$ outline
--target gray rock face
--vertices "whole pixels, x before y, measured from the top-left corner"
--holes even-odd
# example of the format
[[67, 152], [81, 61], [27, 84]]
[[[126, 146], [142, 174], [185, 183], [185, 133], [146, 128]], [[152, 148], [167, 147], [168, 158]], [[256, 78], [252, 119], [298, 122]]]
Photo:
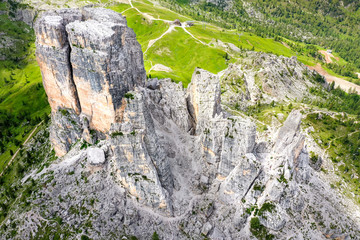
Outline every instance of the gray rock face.
[[215, 117], [221, 113], [221, 91], [218, 77], [204, 70], [197, 68], [194, 73], [192, 77], [192, 81], [188, 87], [188, 91], [189, 97], [188, 102], [189, 108], [191, 115], [195, 122], [196, 126], [196, 134], [198, 134], [205, 128], [203, 127], [205, 119], [211, 119]]
[[71, 9], [45, 13], [37, 22], [35, 26], [37, 51], [36, 51], [38, 62], [42, 72], [44, 85], [53, 114], [60, 109], [72, 109], [77, 113], [86, 116], [89, 120], [90, 128], [103, 132], [108, 132], [112, 123], [121, 121], [123, 98], [129, 90], [133, 90], [135, 86], [143, 86], [146, 75], [143, 64], [141, 48], [133, 31], [126, 26], [126, 19], [119, 14], [107, 9], [99, 9], [85, 8], [81, 10]]
[[290, 168], [293, 169], [299, 164], [298, 158], [304, 146], [305, 137], [300, 133], [300, 127], [302, 116], [299, 111], [293, 111], [286, 120], [283, 125], [279, 130], [275, 141], [274, 152], [275, 154], [285, 156], [289, 159], [288, 163]]
[[[197, 91], [197, 98], [191, 98], [189, 93], [179, 85], [168, 80], [160, 80], [160, 88], [155, 90], [139, 87], [130, 92], [131, 97], [123, 101], [123, 122], [112, 123], [109, 139], [103, 140], [86, 150], [80, 148], [81, 142], [74, 146], [64, 158], [35, 176], [41, 186], [48, 186], [39, 190], [30, 209], [16, 214], [19, 228], [17, 234], [26, 240], [44, 224], [36, 214], [41, 211], [41, 218], [49, 220], [61, 218], [71, 236], [76, 237], [76, 232], [82, 231], [92, 238], [110, 239], [114, 236], [133, 235], [140, 239], [147, 239], [156, 231], [162, 239], [202, 239], [204, 235], [212, 239], [253, 239], [251, 220], [256, 218], [268, 234], [273, 234], [276, 239], [286, 239], [290, 237], [323, 239], [324, 233], [345, 238], [359, 235], [359, 227], [346, 213], [339, 195], [317, 176], [316, 172], [309, 166], [309, 157], [302, 140], [303, 136], [300, 132], [301, 114], [296, 110], [291, 113], [270, 144], [256, 144], [255, 125], [249, 119], [236, 116], [225, 117], [223, 112], [213, 115], [216, 102], [198, 101], [197, 106], [201, 111], [197, 118], [197, 123], [202, 122], [201, 126], [195, 125], [197, 134], [193, 136], [186, 119], [191, 119], [192, 112], [187, 107], [194, 104], [191, 99], [202, 99], [208, 94], [215, 100], [213, 93]], [[205, 73], [203, 78], [196, 80], [214, 90], [216, 83], [209, 73]], [[71, 119], [58, 116], [65, 124], [72, 124]], [[5, 240], [10, 234], [11, 228], [0, 237]], [[72, 119], [76, 122], [81, 126], [81, 120]], [[91, 228], [87, 222], [91, 218]], [[77, 116], [73, 111], [71, 116]]]
[[35, 9], [28, 8], [30, 9], [17, 9], [15, 15], [15, 20], [19, 21], [23, 21], [24, 22], [31, 27], [33, 27], [34, 21], [38, 13]]
[[69, 110], [64, 109], [56, 112], [51, 116], [52, 122], [50, 129], [50, 140], [55, 151], [59, 155], [65, 155], [70, 149], [73, 143], [80, 139], [83, 131], [81, 122], [79, 117], [73, 110]]

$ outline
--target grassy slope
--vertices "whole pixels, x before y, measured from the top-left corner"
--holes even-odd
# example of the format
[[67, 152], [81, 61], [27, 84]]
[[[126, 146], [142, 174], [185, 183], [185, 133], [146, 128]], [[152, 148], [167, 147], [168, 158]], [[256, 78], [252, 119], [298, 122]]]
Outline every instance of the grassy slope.
[[318, 114], [310, 114], [303, 122], [309, 126], [313, 126], [315, 132], [312, 132], [312, 136], [319, 141], [322, 148], [326, 149], [337, 170], [336, 173], [342, 178], [343, 182], [342, 181], [334, 183], [350, 197], [355, 199], [360, 205], [360, 189], [358, 179], [353, 177], [354, 175], [360, 175], [360, 157], [358, 149], [360, 145], [360, 124], [353, 121], [355, 119], [339, 115], [335, 117], [324, 115], [320, 118]]
[[[129, 9], [123, 14], [126, 16], [129, 27], [131, 27], [135, 32], [137, 36], [137, 40], [138, 40], [142, 47], [143, 52], [145, 51], [147, 47], [149, 42], [151, 39], [155, 39], [159, 37], [169, 28], [168, 24], [161, 21], [151, 21], [147, 19], [139, 13], [134, 9]], [[119, 7], [115, 6], [110, 8], [114, 10], [117, 11]]]
[[[41, 74], [35, 59], [34, 35], [33, 31], [27, 25], [22, 22], [11, 21], [7, 15], [0, 15], [0, 31], [5, 33], [4, 37], [0, 37], [0, 41], [5, 41], [5, 39], [10, 38], [13, 45], [9, 48], [1, 48], [1, 54], [6, 56], [7, 61], [0, 61], [0, 127], [3, 137], [0, 138], [5, 147], [6, 151], [0, 155], [0, 172], [10, 159], [10, 150], [15, 152], [17, 148], [15, 142], [23, 142], [36, 124], [40, 121], [39, 118], [49, 113], [49, 109], [46, 96], [42, 84]], [[7, 7], [2, 4], [2, 8]]]
[[133, 1], [134, 8], [135, 7], [139, 9], [139, 11], [147, 13], [156, 19], [160, 19], [172, 21], [176, 19], [178, 19], [183, 22], [183, 21], [187, 21], [192, 19], [191, 18], [184, 16], [165, 8], [158, 5], [154, 5], [154, 4], [148, 1], [144, 0], [145, 1]]
[[[194, 72], [195, 67], [200, 67], [214, 73], [216, 73], [226, 68], [225, 52], [215, 48], [211, 48], [198, 42], [189, 35], [185, 33], [183, 29], [177, 27], [173, 32], [169, 33], [157, 42], [156, 46], [152, 47], [146, 56], [147, 62], [151, 61], [153, 64], [158, 63], [171, 67], [174, 72], [172, 73], [165, 73], [161, 74], [156, 72], [151, 72], [151, 76], [170, 77], [176, 81], [181, 81], [186, 85], [190, 82], [192, 73]], [[178, 44], [171, 44], [176, 40]], [[149, 69], [149, 65], [147, 64], [147, 70]]]
[[[218, 57], [222, 50], [207, 46], [199, 47], [199, 42], [192, 39], [187, 40], [189, 35], [179, 29], [180, 33], [176, 34], [172, 33], [164, 37], [165, 40], [157, 41], [144, 57], [146, 69], [152, 77], [170, 77], [177, 81], [182, 81], [186, 86], [189, 81], [194, 68], [202, 65], [202, 59], [209, 56], [217, 67], [205, 65], [205, 69], [215, 73], [222, 70], [226, 67], [224, 60]], [[251, 33], [235, 31], [221, 28], [213, 25], [195, 21], [195, 26], [186, 29], [200, 40], [206, 43], [219, 39], [223, 42], [231, 43], [240, 48], [245, 49], [265, 52], [288, 57], [295, 56], [304, 64], [314, 66], [318, 61], [309, 55], [307, 51], [307, 45], [303, 43], [296, 43], [305, 50], [301, 53], [297, 52], [296, 50], [285, 47], [282, 43], [270, 38], [262, 38]], [[129, 26], [133, 28], [141, 45], [143, 50], [147, 48], [149, 41], [158, 37], [167, 30], [169, 24], [159, 20], [152, 20], [133, 9], [129, 9], [131, 6], [127, 4], [118, 4], [109, 8], [122, 13], [127, 17]], [[177, 19], [184, 21], [193, 20], [189, 17], [181, 15], [148, 1], [144, 0], [142, 1], [133, 1], [133, 5], [142, 12], [156, 19], [161, 19], [169, 21]], [[149, 72], [150, 67], [158, 63], [172, 68], [173, 72], [169, 73], [165, 72]], [[159, 50], [163, 49], [168, 50], [175, 45], [174, 42], [179, 43], [173, 51], [168, 52], [166, 56], [162, 52], [163, 57], [169, 58], [170, 62], [160, 57]], [[193, 59], [200, 56], [199, 64], [193, 63], [188, 59]], [[213, 52], [201, 58], [204, 49]], [[190, 43], [198, 47], [188, 48], [186, 45]], [[346, 64], [346, 61], [340, 58], [339, 64]], [[174, 60], [175, 57], [181, 60], [180, 63]], [[186, 61], [181, 61], [185, 54]], [[289, 43], [294, 41], [286, 40]], [[325, 69], [332, 73], [332, 70]], [[323, 48], [317, 47], [319, 50]], [[183, 66], [178, 66], [178, 63]], [[200, 50], [201, 54], [198, 54]], [[187, 52], [184, 54], [178, 54]]]

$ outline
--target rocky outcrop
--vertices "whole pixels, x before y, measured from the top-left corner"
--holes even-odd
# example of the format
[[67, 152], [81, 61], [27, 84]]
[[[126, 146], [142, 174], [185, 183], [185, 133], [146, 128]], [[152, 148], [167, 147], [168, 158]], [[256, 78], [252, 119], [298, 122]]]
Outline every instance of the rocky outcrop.
[[37, 10], [34, 9], [29, 7], [30, 8], [21, 8], [16, 10], [15, 15], [15, 20], [19, 21], [23, 21], [24, 22], [31, 27], [33, 27], [35, 19], [36, 19], [38, 13]]
[[[73, 109], [78, 114], [80, 114], [81, 110], [77, 93], [76, 87], [73, 80], [72, 71], [72, 67], [70, 61], [70, 53], [71, 49], [67, 38], [67, 34], [64, 27], [64, 18], [60, 15], [55, 16], [47, 15], [39, 19], [36, 24], [35, 29], [37, 38], [36, 43], [36, 52], [37, 60], [41, 70], [43, 78], [43, 84], [46, 91], [51, 108], [54, 113], [61, 109]], [[75, 10], [71, 10], [73, 13], [73, 20], [80, 20], [81, 16], [80, 12]], [[70, 11], [65, 13], [71, 14]]]
[[240, 109], [244, 109], [257, 103], [270, 103], [273, 101], [279, 102], [300, 101], [305, 98], [314, 98], [308, 90], [316, 84], [314, 80], [315, 75], [314, 71], [309, 70], [305, 65], [297, 61], [296, 57], [289, 58], [281, 56], [280, 57], [270, 54], [262, 53], [248, 52], [244, 58], [237, 64], [230, 64], [230, 66], [218, 74], [221, 80], [223, 104], [235, 106]]
[[197, 134], [204, 129], [203, 125], [205, 120], [211, 119], [215, 117], [221, 113], [221, 108], [220, 104], [221, 98], [221, 92], [220, 87], [219, 80], [217, 76], [206, 71], [201, 69], [197, 68], [192, 76], [192, 80], [188, 88], [189, 97], [188, 102], [190, 113], [192, 118], [195, 123], [196, 127], [196, 134]]
[[[187, 239], [191, 236], [200, 239], [205, 236], [211, 239], [251, 239], [259, 231], [268, 238], [285, 239], [292, 237], [322, 239], [326, 235], [344, 238], [360, 234], [355, 222], [346, 216], [341, 197], [318, 177], [317, 173], [308, 165], [309, 158], [300, 129], [301, 113], [295, 110], [291, 113], [272, 141], [265, 145], [256, 142], [255, 125], [249, 119], [236, 116], [228, 116], [223, 112], [213, 115], [215, 102], [197, 101], [197, 108], [210, 115], [197, 114], [197, 122], [203, 122], [202, 131], [196, 126], [197, 134], [193, 135], [185, 119], [191, 119], [187, 106], [194, 104], [185, 89], [167, 79], [161, 79], [156, 90], [140, 87], [129, 92], [129, 98], [124, 99], [123, 121], [112, 125], [109, 139], [100, 141], [87, 149], [83, 149], [84, 143], [77, 143], [65, 157], [34, 177], [39, 183], [39, 191], [32, 200], [31, 208], [15, 217], [22, 229], [18, 229], [17, 234], [25, 239], [40, 232], [46, 220], [60, 219], [69, 236], [76, 237], [78, 231], [86, 232], [88, 237], [110, 239], [114, 236], [135, 236], [140, 239], [147, 239], [156, 231], [162, 239]], [[66, 124], [72, 133], [77, 135], [75, 126], [87, 125], [71, 116], [78, 116], [73, 112], [69, 112]], [[219, 82], [213, 81], [214, 74], [206, 73], [204, 78], [196, 79], [214, 90]], [[199, 100], [209, 94], [215, 100], [212, 93], [195, 90]], [[4, 240], [11, 234], [12, 225], [0, 236]], [[186, 115], [181, 117], [175, 110]], [[262, 148], [262, 154], [257, 153]], [[41, 217], [36, 214], [41, 211]]]
[[[301, 113], [297, 110], [292, 111], [278, 132], [261, 143], [253, 118], [238, 115], [234, 116], [224, 111], [219, 76], [196, 68], [188, 89], [167, 79], [151, 79], [145, 85], [141, 79], [141, 57], [136, 57], [137, 49], [133, 34], [125, 25], [125, 19], [107, 10], [85, 9], [51, 13], [40, 19], [45, 23], [38, 31], [38, 59], [44, 61], [42, 68], [45, 85], [48, 77], [56, 86], [64, 86], [53, 92], [46, 86], [53, 112], [50, 138], [57, 153], [65, 156], [39, 172], [34, 171], [31, 175], [39, 186], [27, 200], [31, 204], [25, 204], [8, 218], [17, 220], [5, 229], [0, 227], [0, 239], [11, 238], [14, 233], [23, 239], [60, 235], [59, 231], [65, 232], [59, 237], [80, 238], [84, 235], [94, 239], [111, 239], [135, 236], [139, 239], [148, 239], [155, 232], [163, 239], [252, 239], [256, 237], [266, 239], [276, 238], [323, 239], [325, 235], [343, 238], [356, 236], [360, 233], [358, 224], [347, 215], [340, 195], [319, 178], [318, 174], [309, 165], [309, 157], [301, 130]], [[293, 78], [288, 78], [280, 81], [300, 81], [295, 73]], [[277, 70], [272, 69], [272, 80], [276, 81]], [[294, 71], [298, 66], [294, 64], [288, 71]], [[63, 72], [49, 71], [61, 67]], [[243, 76], [256, 76], [243, 71]], [[245, 81], [250, 90], [253, 83]], [[57, 79], [56, 74], [66, 74]], [[64, 97], [56, 99], [56, 94]], [[135, 60], [135, 66], [129, 64]], [[267, 80], [261, 79], [263, 85]], [[242, 71], [239, 67], [236, 74]], [[81, 20], [76, 20], [81, 14]]]
[[122, 121], [123, 109], [122, 105], [125, 94], [136, 86], [143, 86], [146, 75], [144, 68], [141, 48], [133, 31], [127, 27], [125, 18], [110, 10], [85, 8], [80, 10], [69, 9], [45, 13], [37, 22], [35, 28], [37, 39], [36, 44], [37, 48], [36, 55], [43, 77], [44, 86], [54, 115], [60, 109], [72, 109], [79, 115], [80, 113], [88, 118], [90, 128], [105, 133], [110, 130], [111, 124]]

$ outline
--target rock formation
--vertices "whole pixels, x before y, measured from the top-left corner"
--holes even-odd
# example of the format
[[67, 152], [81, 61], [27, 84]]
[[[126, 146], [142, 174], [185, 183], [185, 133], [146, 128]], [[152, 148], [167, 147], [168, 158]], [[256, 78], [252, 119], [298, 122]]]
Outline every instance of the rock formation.
[[[89, 119], [89, 128], [105, 133], [110, 130], [111, 124], [122, 120], [123, 108], [123, 98], [129, 90], [133, 90], [135, 86], [143, 86], [146, 76], [144, 68], [141, 48], [132, 29], [127, 27], [125, 18], [111, 10], [101, 9], [84, 8], [80, 10], [61, 10], [45, 13], [37, 22], [35, 28], [37, 39], [36, 43], [37, 49], [36, 54], [43, 77], [43, 81], [52, 111], [53, 116], [61, 109], [74, 110], [76, 114]], [[57, 154], [62, 155], [68, 150], [73, 141], [66, 141], [66, 139], [60, 139], [61, 145], [56, 144]]]
[[[51, 134], [54, 147], [82, 140], [71, 148], [60, 148], [56, 151], [64, 156], [40, 172], [32, 174], [39, 187], [32, 195], [30, 206], [12, 215], [18, 224], [12, 224], [0, 234], [0, 239], [8, 239], [14, 232], [23, 239], [53, 236], [62, 228], [60, 237], [79, 238], [84, 235], [94, 239], [114, 239], [135, 237], [148, 240], [155, 231], [162, 239], [255, 239], [323, 239], [327, 236], [343, 239], [359, 236], [359, 223], [344, 206], [342, 197], [319, 177], [318, 173], [309, 166], [309, 157], [301, 130], [301, 113], [294, 109], [272, 139], [262, 142], [252, 118], [231, 115], [223, 110], [219, 77], [201, 69], [195, 69], [188, 90], [168, 79], [152, 79], [143, 87], [141, 57], [134, 57], [137, 53], [132, 32], [126, 28], [124, 20], [112, 12], [86, 9], [79, 12], [83, 21], [63, 17], [68, 13], [75, 18], [79, 16], [68, 10], [46, 15], [39, 22], [46, 21], [41, 30], [38, 24], [38, 55], [42, 68], [45, 85], [63, 88], [53, 89], [46, 86], [53, 112]], [[87, 105], [96, 99], [102, 105], [94, 107], [90, 116]], [[102, 130], [96, 133], [101, 141], [89, 143], [92, 138], [92, 129]], [[111, 71], [114, 64], [124, 68], [123, 75], [116, 71]], [[65, 33], [66, 38], [54, 37], [48, 40], [40, 36], [61, 36]], [[99, 120], [103, 115], [112, 117], [100, 124]], [[68, 50], [71, 44], [79, 45], [78, 49]], [[116, 34], [125, 32], [124, 38], [115, 38]], [[90, 31], [88, 23], [98, 26]], [[134, 58], [121, 59], [125, 53]], [[89, 67], [94, 69], [94, 73], [85, 72]], [[110, 102], [102, 102], [105, 95]], [[70, 57], [62, 58], [67, 51]], [[107, 49], [102, 40], [109, 44]]]
[[244, 58], [237, 64], [230, 64], [228, 68], [219, 73], [221, 81], [223, 96], [223, 103], [232, 105], [236, 104], [240, 109], [244, 109], [259, 102], [264, 103], [271, 103], [272, 101], [283, 102], [298, 100], [299, 101], [305, 98], [312, 98], [313, 96], [309, 93], [309, 89], [315, 86], [314, 78], [316, 74], [314, 71], [310, 70], [303, 64], [297, 61], [296, 57], [288, 58], [281, 56], [280, 57], [270, 54], [254, 52], [248, 52]]

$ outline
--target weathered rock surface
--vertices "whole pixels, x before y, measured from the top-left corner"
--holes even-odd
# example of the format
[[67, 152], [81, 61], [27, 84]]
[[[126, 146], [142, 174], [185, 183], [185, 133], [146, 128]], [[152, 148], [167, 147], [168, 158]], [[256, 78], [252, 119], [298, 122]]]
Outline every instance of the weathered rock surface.
[[315, 73], [307, 68], [305, 65], [297, 61], [296, 57], [288, 58], [281, 56], [280, 57], [269, 54], [252, 52], [248, 52], [241, 62], [237, 64], [232, 64], [226, 69], [218, 74], [221, 80], [223, 104], [227, 104], [236, 105], [239, 109], [244, 109], [259, 102], [264, 103], [270, 103], [271, 101], [284, 102], [291, 100], [300, 100], [307, 97], [309, 98], [313, 97], [309, 93], [309, 89], [314, 86], [314, 79]]
[[213, 118], [220, 114], [221, 110], [220, 101], [221, 91], [218, 77], [204, 70], [197, 68], [193, 74], [191, 83], [188, 88], [189, 98], [188, 102], [190, 113], [197, 127], [196, 130], [197, 135], [203, 128], [204, 120]]
[[[126, 81], [120, 81], [114, 97], [103, 89], [115, 87], [120, 76], [116, 72], [108, 72], [108, 67], [120, 63], [108, 56], [112, 50], [103, 45], [104, 40], [117, 52], [116, 47], [126, 46], [127, 39], [112, 39], [124, 28], [122, 19], [110, 12], [103, 14], [95, 10], [83, 10], [81, 20], [66, 24], [66, 40], [81, 47], [70, 52], [72, 74], [67, 83], [73, 81], [79, 101], [79, 113], [73, 107], [63, 110], [65, 102], [71, 105], [71, 101], [54, 101], [54, 106], [60, 106], [59, 110], [53, 109], [51, 139], [58, 152], [65, 155], [39, 173], [34, 171], [32, 175], [39, 187], [28, 200], [30, 204], [12, 213], [10, 217], [17, 224], [8, 224], [7, 229], [0, 228], [0, 239], [10, 239], [14, 231], [20, 239], [41, 238], [50, 232], [50, 236], [56, 236], [78, 239], [85, 235], [93, 239], [116, 239], [133, 236], [139, 239], [149, 239], [155, 231], [163, 239], [255, 239], [254, 234], [260, 238], [290, 239], [324, 239], [328, 236], [343, 239], [355, 239], [360, 233], [359, 223], [348, 211], [340, 194], [319, 178], [318, 173], [309, 166], [309, 157], [300, 128], [302, 116], [298, 110], [292, 111], [275, 136], [266, 142], [258, 142], [255, 121], [247, 117], [233, 116], [222, 110], [220, 80], [218, 76], [197, 68], [188, 89], [167, 79], [142, 86], [132, 74], [133, 86]], [[101, 116], [89, 116], [82, 104], [88, 98], [95, 97], [100, 103], [103, 95], [108, 93], [108, 99], [119, 101], [119, 111], [108, 111], [108, 105], [102, 105], [106, 116], [115, 116], [109, 127], [108, 137], [95, 142], [90, 129], [99, 123], [91, 120]], [[61, 27], [59, 13], [53, 13], [54, 25]], [[53, 32], [44, 30], [47, 34], [59, 36], [64, 32], [51, 28]], [[63, 43], [60, 37], [48, 42], [60, 47]], [[94, 68], [97, 76], [84, 72], [88, 67]], [[77, 89], [78, 84], [88, 84], [81, 90]], [[299, 66], [289, 64], [289, 72]], [[89, 23], [95, 26], [93, 33], [89, 27]], [[140, 71], [135, 66], [129, 67], [134, 71]], [[126, 97], [121, 90], [127, 88]], [[134, 41], [130, 33], [129, 42]], [[56, 56], [49, 54], [49, 60]], [[293, 81], [300, 81], [298, 75]], [[98, 59], [102, 53], [104, 58]], [[72, 144], [82, 138], [79, 143]]]
[[[202, 122], [202, 126], [195, 125], [197, 135], [193, 135], [188, 121], [193, 113], [186, 107], [193, 105], [189, 91], [166, 79], [159, 81], [159, 90], [139, 87], [128, 93], [132, 96], [124, 100], [123, 121], [112, 125], [110, 139], [101, 141], [85, 150], [81, 149], [82, 143], [75, 145], [65, 157], [34, 177], [47, 186], [34, 195], [31, 209], [19, 214], [18, 235], [26, 239], [43, 228], [46, 223], [39, 219], [62, 219], [62, 223], [72, 237], [79, 237], [78, 231], [92, 238], [114, 239], [119, 236], [135, 236], [139, 239], [147, 239], [156, 231], [162, 239], [202, 239], [204, 235], [211, 239], [253, 239], [251, 219], [257, 219], [267, 235], [272, 234], [277, 239], [287, 239], [292, 237], [300, 239], [325, 239], [324, 235], [345, 238], [353, 238], [359, 234], [359, 224], [348, 216], [339, 194], [319, 178], [317, 174], [309, 165], [309, 157], [303, 142], [304, 138], [300, 131], [301, 113], [295, 110], [291, 113], [270, 144], [256, 144], [256, 133], [254, 124], [248, 119], [237, 116], [227, 116], [223, 111], [213, 114], [220, 93], [192, 90], [199, 100], [209, 95], [214, 100], [212, 104], [208, 101], [197, 101], [199, 112], [196, 123]], [[202, 76], [194, 76], [195, 82], [200, 82], [212, 89], [218, 89], [219, 82], [214, 81], [215, 75], [207, 73]], [[10, 229], [0, 239], [7, 239]], [[73, 111], [70, 116], [78, 116]]]
[[103, 150], [99, 148], [96, 148], [92, 147], [87, 150], [87, 157], [90, 164], [95, 165], [99, 165], [104, 164], [106, 159], [105, 160], [105, 155]]
[[106, 9], [97, 9], [85, 8], [80, 10], [73, 9], [57, 11], [46, 13], [37, 21], [35, 28], [37, 39], [37, 59], [42, 72], [44, 85], [53, 114], [60, 109], [72, 109], [77, 113], [86, 116], [89, 120], [90, 128], [103, 132], [108, 132], [112, 123], [122, 121], [122, 99], [129, 90], [133, 90], [135, 86], [143, 86], [146, 75], [144, 68], [141, 48], [133, 31], [126, 26], [126, 20], [121, 15]]

